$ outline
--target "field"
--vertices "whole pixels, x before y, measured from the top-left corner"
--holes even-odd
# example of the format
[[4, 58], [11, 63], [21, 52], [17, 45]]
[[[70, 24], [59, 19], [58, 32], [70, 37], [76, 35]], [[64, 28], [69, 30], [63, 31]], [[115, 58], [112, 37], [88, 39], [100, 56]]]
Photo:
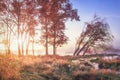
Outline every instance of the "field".
[[20, 57], [13, 55], [8, 56], [4, 55], [0, 55], [0, 80], [120, 80], [120, 60], [118, 59], [104, 59], [100, 57], [88, 57], [88, 56], [83, 58], [79, 57], [69, 56], [56, 56], [58, 55], [52, 56], [26, 56]]

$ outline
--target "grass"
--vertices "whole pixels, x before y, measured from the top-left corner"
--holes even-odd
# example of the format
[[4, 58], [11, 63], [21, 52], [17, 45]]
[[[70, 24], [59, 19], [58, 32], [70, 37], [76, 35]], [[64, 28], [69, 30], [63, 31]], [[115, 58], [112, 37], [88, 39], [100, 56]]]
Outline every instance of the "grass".
[[10, 55], [5, 56], [7, 55], [0, 55], [0, 80], [18, 80], [20, 75], [19, 71], [20, 69], [20, 65], [18, 64], [20, 64], [17, 58], [17, 56], [15, 57], [14, 55], [14, 57]]
[[94, 69], [94, 67], [88, 62], [94, 62], [98, 63], [100, 62], [104, 63], [106, 62], [111, 63], [111, 64], [115, 62], [117, 64], [112, 64], [116, 67], [113, 68], [117, 68], [120, 65], [118, 64], [120, 61], [116, 60], [110, 62], [106, 61], [108, 60], [104, 61], [98, 59], [94, 59], [92, 60], [88, 58], [80, 58], [76, 57], [76, 59], [72, 56], [38, 56], [33, 56], [19, 57], [12, 55], [7, 56], [5, 55], [0, 55], [0, 80], [120, 80], [120, 74], [116, 74], [116, 69], [111, 70], [111, 71], [107, 69], [103, 68], [102, 68], [98, 70]]

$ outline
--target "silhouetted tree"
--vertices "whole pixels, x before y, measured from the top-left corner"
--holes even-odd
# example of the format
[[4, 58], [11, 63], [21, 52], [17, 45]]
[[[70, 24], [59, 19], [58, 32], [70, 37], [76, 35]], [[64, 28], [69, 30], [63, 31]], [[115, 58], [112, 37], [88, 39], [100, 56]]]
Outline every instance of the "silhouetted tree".
[[48, 54], [48, 44], [49, 42], [52, 46], [53, 44], [53, 54], [56, 54], [56, 50], [57, 46], [61, 45], [65, 43], [66, 43], [67, 39], [69, 39], [65, 36], [64, 32], [65, 28], [65, 22], [69, 19], [74, 20], [74, 19], [79, 21], [79, 16], [77, 15], [77, 11], [76, 9], [72, 9], [72, 5], [70, 4], [69, 0], [43, 0], [45, 1], [41, 0], [38, 0], [39, 4], [41, 5], [40, 12], [41, 16], [40, 14], [40, 21], [42, 25], [42, 34], [43, 32], [42, 38], [45, 43], [46, 50], [46, 54]]
[[[95, 48], [94, 49], [99, 47], [103, 49], [105, 49], [105, 48], [110, 46], [113, 38], [113, 36], [110, 30], [110, 28], [107, 22], [103, 19], [102, 19], [99, 17], [95, 15], [93, 20], [90, 22], [85, 24], [85, 30], [83, 30], [80, 36], [77, 41], [75, 50], [74, 55], [79, 55], [81, 52], [83, 55], [84, 56], [87, 51], [91, 48]], [[102, 47], [103, 46], [105, 47]]]
[[[11, 22], [7, 19], [9, 18], [4, 18], [6, 19], [2, 20], [2, 22], [4, 25], [5, 26], [0, 26], [4, 28], [3, 30], [4, 34], [2, 35], [4, 35], [3, 40], [4, 41], [2, 41], [5, 46], [6, 52], [6, 54], [11, 54], [11, 50], [10, 49], [12, 41], [10, 40], [14, 37], [12, 37], [14, 34], [13, 28], [14, 29], [12, 24], [10, 24]], [[3, 19], [3, 18], [2, 17], [2, 19]]]
[[34, 56], [34, 44], [35, 40], [34, 42], [35, 33], [36, 29], [34, 28], [38, 25], [36, 17], [37, 13], [36, 5], [35, 1], [34, 1], [29, 0], [25, 2], [26, 10], [25, 8], [26, 13], [25, 14], [27, 21], [26, 22], [27, 26], [25, 30], [27, 31], [25, 31], [27, 38], [26, 40], [25, 38], [26, 44], [26, 55], [28, 55], [28, 52], [30, 43], [32, 43], [31, 47], [32, 45], [32, 52]]
[[49, 20], [50, 14], [49, 15], [50, 11], [50, 7], [51, 1], [52, 1], [54, 0], [49, 1], [51, 0], [37, 0], [37, 5], [38, 3], [37, 7], [38, 6], [37, 8], [39, 9], [38, 14], [39, 12], [38, 18], [39, 16], [39, 21], [42, 27], [41, 30], [42, 31], [41, 38], [40, 42], [45, 46], [45, 50], [47, 56], [48, 54], [48, 40], [49, 32], [49, 28], [51, 23], [50, 22], [50, 18]]
[[29, 28], [28, 26], [28, 32], [27, 30], [29, 37], [28, 42], [26, 48], [26, 54], [28, 54], [28, 48], [31, 41], [32, 44], [32, 52], [34, 56], [34, 49], [35, 37], [34, 39], [35, 35], [35, 27], [37, 24], [36, 19], [35, 21], [32, 17], [30, 21], [28, 24]]
[[[56, 26], [54, 25], [56, 27], [53, 27], [49, 30], [51, 31], [50, 35], [49, 39], [50, 38], [49, 42], [52, 46], [53, 44], [53, 54], [56, 55], [56, 50], [58, 46], [62, 46], [63, 44], [67, 43], [68, 38], [65, 34], [64, 32], [65, 28], [65, 27], [64, 23], [61, 22], [60, 24], [56, 24]], [[62, 24], [61, 25], [61, 23], [62, 23]], [[53, 30], [53, 28], [54, 28], [54, 29]], [[55, 31], [55, 29], [56, 29], [56, 30]]]
[[[34, 1], [30, 0], [3, 0], [0, 2], [4, 4], [1, 5], [5, 7], [0, 8], [4, 11], [1, 11], [5, 14], [1, 15], [5, 17], [6, 18], [2, 18], [5, 24], [6, 23], [6, 21], [8, 26], [9, 25], [12, 23], [12, 25], [14, 25], [14, 31], [17, 32], [15, 35], [17, 37], [18, 45], [18, 53], [19, 55], [23, 55], [24, 53], [24, 49], [25, 51], [24, 47], [27, 47], [26, 44], [29, 38], [27, 37], [31, 36], [29, 34], [29, 27], [33, 27], [36, 25], [27, 25], [29, 22], [34, 23], [33, 21], [35, 21], [35, 11], [36, 13], [35, 5]], [[9, 28], [12, 29], [13, 29], [13, 28]], [[8, 23], [7, 21], [8, 21], [9, 21]]]
[[[10, 46], [11, 46], [11, 38], [13, 38], [14, 35], [15, 35], [14, 27], [13, 28], [14, 24], [13, 25], [11, 20], [11, 16], [9, 16], [9, 12], [7, 8], [8, 5], [6, 3], [7, 3], [5, 0], [2, 0], [0, 1], [0, 20], [3, 25], [1, 26], [2, 27], [5, 29], [3, 30], [4, 31], [4, 38], [3, 41], [2, 41], [5, 46], [6, 49], [6, 53], [9, 54], [11, 53]], [[4, 26], [3, 26], [4, 25]]]

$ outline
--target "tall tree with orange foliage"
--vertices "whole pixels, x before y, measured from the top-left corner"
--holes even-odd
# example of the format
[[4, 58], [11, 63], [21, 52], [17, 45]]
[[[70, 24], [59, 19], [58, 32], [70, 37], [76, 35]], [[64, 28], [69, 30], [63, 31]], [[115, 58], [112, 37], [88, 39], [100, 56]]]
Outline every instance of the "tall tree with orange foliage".
[[56, 52], [56, 49], [57, 47], [62, 45], [67, 42], [68, 38], [65, 34], [64, 32], [65, 28], [65, 22], [69, 19], [79, 21], [79, 17], [77, 13], [77, 10], [72, 8], [72, 4], [68, 1], [70, 0], [65, 0], [61, 1], [53, 1], [53, 3], [52, 7], [53, 7], [55, 8], [51, 9], [51, 16], [50, 16], [53, 23], [53, 24], [50, 29], [51, 33], [50, 34], [50, 39], [52, 39], [50, 42], [51, 45], [53, 45], [53, 53], [55, 56]]
[[79, 21], [79, 17], [77, 13], [77, 10], [72, 8], [72, 6], [69, 1], [70, 0], [43, 0], [45, 1], [41, 0], [38, 0], [38, 2], [41, 6], [40, 11], [41, 16], [40, 14], [40, 21], [42, 25], [42, 38], [45, 43], [46, 51], [46, 55], [48, 55], [48, 43], [50, 43], [53, 47], [53, 53], [55, 56], [56, 52], [56, 48], [61, 45], [65, 43], [67, 43], [65, 42], [69, 39], [65, 36], [64, 32], [65, 28], [65, 23], [68, 19], [75, 20]]

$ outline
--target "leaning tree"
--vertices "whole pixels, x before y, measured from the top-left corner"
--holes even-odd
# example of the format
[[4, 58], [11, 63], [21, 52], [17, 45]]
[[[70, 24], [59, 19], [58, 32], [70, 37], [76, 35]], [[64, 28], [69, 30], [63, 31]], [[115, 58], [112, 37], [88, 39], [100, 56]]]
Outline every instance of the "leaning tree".
[[76, 56], [80, 54], [82, 54], [84, 56], [86, 52], [89, 52], [91, 48], [93, 50], [101, 48], [101, 49], [105, 49], [109, 47], [110, 45], [111, 47], [111, 43], [113, 39], [113, 35], [111, 33], [110, 28], [108, 24], [105, 20], [106, 19], [101, 19], [100, 17], [96, 16], [94, 16], [94, 19], [90, 22], [85, 23], [85, 27], [77, 41], [75, 50], [74, 55], [76, 55]]

